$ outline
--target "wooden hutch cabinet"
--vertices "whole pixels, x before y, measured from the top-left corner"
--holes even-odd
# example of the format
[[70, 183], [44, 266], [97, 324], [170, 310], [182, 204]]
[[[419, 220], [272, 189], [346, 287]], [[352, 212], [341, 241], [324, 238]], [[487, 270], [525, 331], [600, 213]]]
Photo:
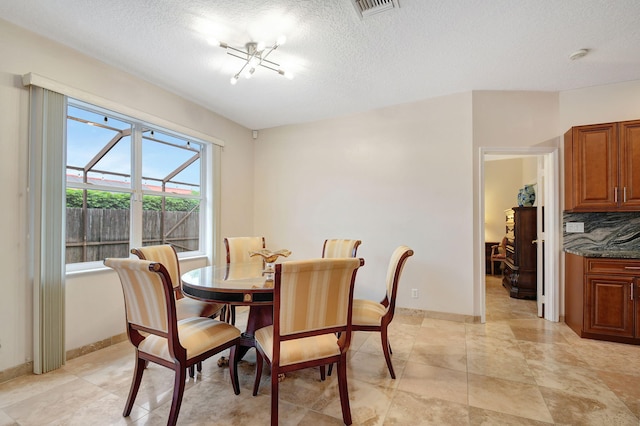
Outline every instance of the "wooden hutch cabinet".
[[570, 211], [586, 211], [590, 212], [607, 211], [640, 211], [640, 120], [579, 126], [574, 127], [565, 133], [565, 210]]
[[535, 241], [537, 237], [537, 224], [536, 220], [537, 212], [537, 207], [515, 207], [506, 211], [506, 234], [507, 240], [502, 285], [508, 289], [512, 298], [536, 299], [537, 295], [537, 249]]
[[627, 259], [591, 258], [565, 253], [566, 286], [565, 322], [579, 335], [583, 337], [629, 343], [640, 344], [640, 260]]

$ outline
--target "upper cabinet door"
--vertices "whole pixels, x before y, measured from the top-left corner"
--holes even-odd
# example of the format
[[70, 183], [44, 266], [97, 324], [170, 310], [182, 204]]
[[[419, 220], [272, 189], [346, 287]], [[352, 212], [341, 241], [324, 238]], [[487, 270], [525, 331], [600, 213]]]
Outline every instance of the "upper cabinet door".
[[605, 211], [616, 210], [618, 205], [618, 139], [616, 123], [603, 124], [574, 127], [565, 134], [565, 169], [566, 174], [565, 185], [565, 206], [566, 210], [591, 211]]
[[640, 120], [621, 122], [619, 126], [620, 152], [620, 184], [621, 190], [620, 201], [620, 208], [624, 210], [640, 210]]

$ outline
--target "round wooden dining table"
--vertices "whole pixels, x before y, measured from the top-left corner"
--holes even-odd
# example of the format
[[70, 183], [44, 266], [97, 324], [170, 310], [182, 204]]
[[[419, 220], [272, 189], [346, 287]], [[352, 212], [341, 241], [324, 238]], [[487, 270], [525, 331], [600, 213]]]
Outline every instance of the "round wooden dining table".
[[255, 346], [254, 333], [257, 329], [273, 324], [273, 281], [268, 279], [273, 275], [265, 274], [261, 262], [248, 263], [227, 264], [203, 267], [182, 274], [182, 291], [186, 296], [200, 300], [240, 306], [249, 306], [249, 313], [245, 330], [241, 335], [238, 359], [242, 358], [250, 348]]

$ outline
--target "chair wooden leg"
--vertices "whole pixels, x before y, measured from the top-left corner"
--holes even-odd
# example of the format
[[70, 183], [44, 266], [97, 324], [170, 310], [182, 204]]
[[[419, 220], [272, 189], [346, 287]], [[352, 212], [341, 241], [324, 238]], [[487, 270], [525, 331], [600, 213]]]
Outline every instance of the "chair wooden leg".
[[138, 357], [134, 369], [134, 374], [130, 390], [125, 407], [123, 412], [123, 416], [126, 417], [130, 415], [132, 408], [140, 386], [143, 373], [146, 367], [148, 362]]
[[392, 379], [396, 378], [391, 359], [391, 354], [392, 352], [388, 340], [388, 336], [387, 327], [382, 327], [381, 334], [382, 347], [387, 365]]
[[326, 379], [326, 370], [324, 365], [320, 366], [320, 373], [321, 381], [325, 381]]
[[260, 352], [256, 349], [256, 375], [254, 383], [253, 394], [253, 396], [257, 396], [260, 383], [260, 381], [262, 374], [263, 365], [264, 361], [262, 356]]
[[231, 325], [235, 325], [236, 317], [236, 312], [235, 305], [229, 305], [230, 307], [231, 317], [231, 321], [230, 323]]
[[342, 412], [343, 416], [343, 420], [346, 425], [351, 425], [352, 421], [350, 407], [348, 392], [347, 379], [346, 362], [346, 353], [342, 358], [337, 364], [338, 374], [338, 382], [340, 397]]
[[[329, 365], [328, 370], [328, 374], [326, 375], [331, 376], [333, 368], [333, 363], [332, 363], [330, 364]], [[341, 335], [341, 333], [336, 333], [336, 335], [339, 339]]]
[[189, 372], [189, 376], [192, 378], [196, 377], [195, 376], [195, 365], [190, 365], [192, 366], [188, 367]]
[[271, 426], [278, 426], [278, 411], [279, 389], [279, 380], [278, 378], [279, 374], [276, 368], [272, 364], [271, 375]]
[[174, 387], [171, 407], [168, 420], [168, 426], [173, 426], [177, 424], [177, 420], [183, 396], [185, 386], [186, 374], [186, 370], [183, 365], [175, 369]]
[[198, 362], [197, 365], [197, 370], [200, 374], [202, 371], [202, 362]]
[[236, 395], [239, 395], [240, 391], [239, 384], [237, 369], [237, 362], [238, 364], [236, 353], [237, 345], [235, 345], [230, 348], [229, 367], [230, 375], [232, 386]]

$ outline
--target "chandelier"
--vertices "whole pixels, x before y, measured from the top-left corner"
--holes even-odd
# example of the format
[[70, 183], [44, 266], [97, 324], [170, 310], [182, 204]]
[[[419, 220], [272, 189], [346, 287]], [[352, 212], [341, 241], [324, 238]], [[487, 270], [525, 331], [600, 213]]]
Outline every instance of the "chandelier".
[[281, 75], [289, 79], [293, 78], [292, 74], [282, 69], [279, 64], [268, 59], [267, 58], [272, 52], [285, 43], [286, 39], [284, 36], [280, 36], [272, 46], [267, 46], [262, 42], [247, 42], [244, 50], [230, 46], [226, 43], [222, 42], [218, 43], [220, 47], [224, 48], [229, 55], [242, 59], [244, 63], [238, 72], [230, 79], [230, 84], [235, 85], [238, 81], [241, 75], [248, 79], [252, 77], [258, 67], [266, 68], [276, 72]]

